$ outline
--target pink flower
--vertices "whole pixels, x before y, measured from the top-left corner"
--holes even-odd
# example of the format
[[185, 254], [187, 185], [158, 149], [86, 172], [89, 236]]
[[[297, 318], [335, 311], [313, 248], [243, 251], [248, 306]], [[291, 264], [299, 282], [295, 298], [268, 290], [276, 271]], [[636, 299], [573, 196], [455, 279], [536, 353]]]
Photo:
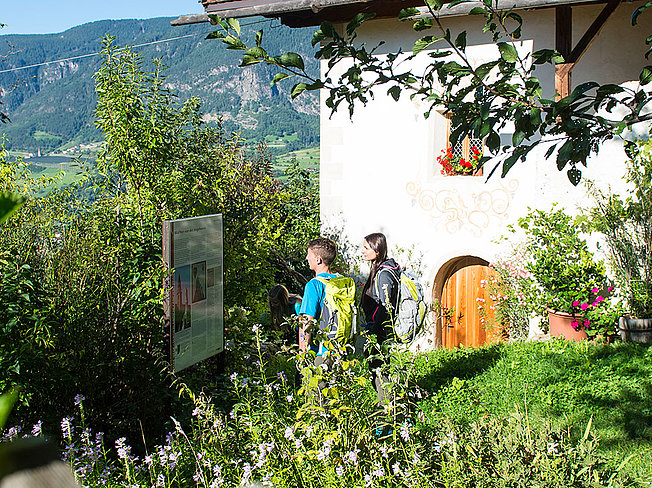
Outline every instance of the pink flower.
[[607, 292], [611, 292], [614, 288], [615, 287], [612, 286], [608, 287]]
[[573, 320], [571, 323], [571, 327], [576, 330], [578, 329], [579, 325], [577, 321]]
[[589, 328], [588, 327], [590, 324], [591, 323], [590, 320], [586, 319], [585, 319], [583, 323], [584, 327], [585, 327]]
[[597, 296], [595, 300], [596, 304], [597, 303], [601, 302], [605, 300], [605, 298], [601, 296]]
[[599, 288], [595, 287], [591, 289], [592, 294], [593, 293], [597, 293], [599, 292]]
[[575, 307], [579, 306], [580, 304], [581, 303], [577, 300], [576, 300], [572, 302], [572, 306]]
[[580, 310], [585, 310], [591, 306], [587, 303], [582, 303], [580, 308], [582, 309]]

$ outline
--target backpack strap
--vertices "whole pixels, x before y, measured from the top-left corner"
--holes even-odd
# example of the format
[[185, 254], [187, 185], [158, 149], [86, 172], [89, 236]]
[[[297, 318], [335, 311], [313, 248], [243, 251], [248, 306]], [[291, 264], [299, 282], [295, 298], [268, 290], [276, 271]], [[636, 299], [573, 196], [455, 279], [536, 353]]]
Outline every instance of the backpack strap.
[[[401, 270], [400, 267], [394, 268], [384, 265], [379, 266], [379, 267], [373, 282], [378, 299], [380, 300], [380, 292], [378, 284], [378, 278], [381, 271], [387, 271], [393, 278], [397, 288], [396, 291], [396, 303], [391, 305], [394, 307], [394, 314], [398, 313], [398, 305], [400, 302], [400, 283], [401, 285], [400, 274]], [[387, 298], [391, 300], [391, 296]]]
[[[333, 310], [329, 309], [330, 314], [327, 321], [323, 316], [327, 303], [326, 290], [324, 290], [324, 297], [321, 308], [319, 320], [321, 329], [326, 331], [328, 339], [332, 339], [336, 337], [337, 329], [337, 323], [336, 319], [337, 309]], [[317, 276], [314, 278], [323, 283], [326, 288], [331, 279], [342, 276], [336, 273], [335, 276], [327, 277]]]

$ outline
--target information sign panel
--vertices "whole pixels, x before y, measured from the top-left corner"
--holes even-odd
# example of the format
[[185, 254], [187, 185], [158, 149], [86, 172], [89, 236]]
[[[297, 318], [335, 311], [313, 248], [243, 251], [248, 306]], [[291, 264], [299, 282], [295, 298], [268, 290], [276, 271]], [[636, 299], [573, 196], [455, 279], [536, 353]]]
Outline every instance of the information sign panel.
[[170, 360], [176, 372], [223, 351], [224, 345], [223, 304], [223, 227], [221, 214], [191, 218], [163, 221], [163, 256], [169, 270], [165, 308], [170, 340]]

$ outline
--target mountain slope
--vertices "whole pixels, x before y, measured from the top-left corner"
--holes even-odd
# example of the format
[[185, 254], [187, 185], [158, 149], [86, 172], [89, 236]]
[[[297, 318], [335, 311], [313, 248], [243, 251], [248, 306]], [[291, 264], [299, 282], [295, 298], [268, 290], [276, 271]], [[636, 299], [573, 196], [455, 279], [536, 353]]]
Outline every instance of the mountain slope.
[[[133, 46], [143, 56], [145, 67], [149, 69], [151, 58], [158, 57], [169, 68], [166, 72], [169, 85], [183, 99], [193, 96], [200, 96], [207, 121], [221, 117], [227, 130], [240, 132], [253, 143], [269, 135], [280, 136], [297, 133], [298, 139], [292, 144], [296, 149], [316, 144], [318, 140], [318, 100], [315, 94], [308, 94], [292, 102], [287, 94], [292, 81], [280, 89], [269, 85], [276, 69], [262, 64], [239, 69], [240, 53], [226, 50], [220, 41], [204, 39], [213, 27], [207, 24], [178, 27], [169, 26], [170, 17], [144, 20], [99, 21], [75, 27], [59, 34], [0, 36], [0, 97], [4, 103], [3, 110], [13, 121], [0, 127], [7, 135], [10, 148], [46, 152], [73, 142], [79, 144], [98, 140], [102, 137], [92, 123], [95, 100], [93, 74], [103, 61], [99, 55], [84, 56], [100, 51], [102, 39], [107, 33], [116, 37], [116, 44]], [[311, 55], [311, 29], [290, 29], [282, 26], [271, 28], [258, 18], [243, 22], [243, 31], [252, 36], [255, 31], [265, 27], [265, 44], [271, 52], [294, 51], [303, 55], [312, 74], [317, 75], [318, 65]], [[5, 72], [1, 71], [53, 61], [45, 65]]]

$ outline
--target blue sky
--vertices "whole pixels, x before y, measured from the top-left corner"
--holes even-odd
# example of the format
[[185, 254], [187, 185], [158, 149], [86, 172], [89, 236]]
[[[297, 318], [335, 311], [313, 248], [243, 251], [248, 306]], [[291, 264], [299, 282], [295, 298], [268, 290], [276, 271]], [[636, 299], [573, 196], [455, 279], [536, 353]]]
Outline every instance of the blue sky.
[[98, 20], [109, 19], [148, 18], [203, 13], [203, 8], [198, 0], [41, 0], [0, 0], [0, 22], [7, 25], [0, 30], [0, 34], [58, 33], [77, 25]]

